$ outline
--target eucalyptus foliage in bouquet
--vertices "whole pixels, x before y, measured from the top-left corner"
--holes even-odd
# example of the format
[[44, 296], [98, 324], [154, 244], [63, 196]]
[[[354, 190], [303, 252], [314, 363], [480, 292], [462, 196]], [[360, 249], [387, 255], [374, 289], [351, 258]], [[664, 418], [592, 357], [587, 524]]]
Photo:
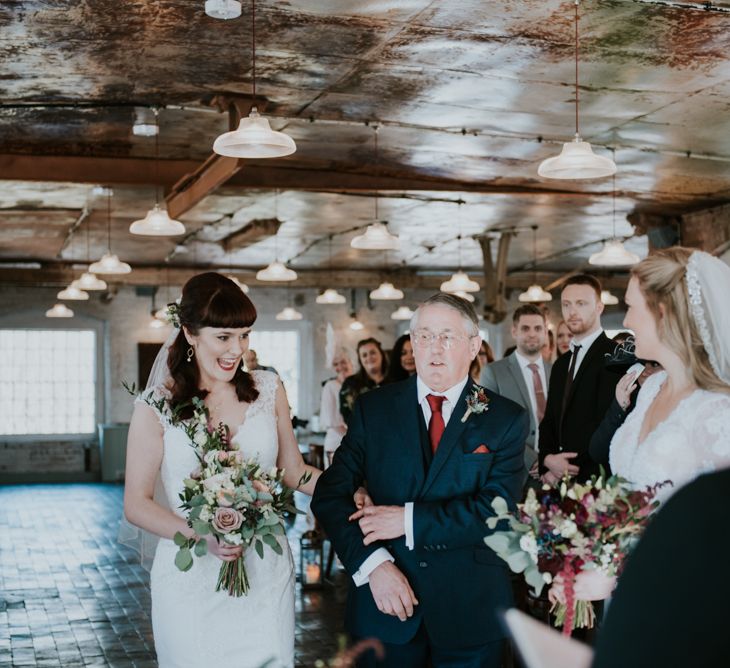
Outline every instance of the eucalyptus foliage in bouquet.
[[621, 571], [624, 561], [645, 528], [651, 512], [659, 503], [654, 498], [659, 485], [641, 490], [634, 490], [629, 482], [617, 476], [606, 478], [603, 474], [585, 483], [564, 479], [557, 488], [545, 485], [539, 493], [530, 488], [524, 503], [518, 504], [516, 513], [510, 512], [504, 499], [497, 497], [491, 503], [496, 515], [487, 520], [488, 528], [495, 529], [499, 521], [506, 520], [511, 529], [497, 531], [485, 538], [486, 544], [505, 560], [513, 572], [522, 573], [536, 596], [557, 577], [562, 581], [565, 603], [555, 602], [551, 611], [555, 614], [555, 626], [562, 626], [564, 635], [570, 635], [574, 628], [594, 626], [594, 613], [591, 600], [576, 600], [574, 588], [576, 576], [581, 572], [595, 569], [608, 577], [616, 577]]

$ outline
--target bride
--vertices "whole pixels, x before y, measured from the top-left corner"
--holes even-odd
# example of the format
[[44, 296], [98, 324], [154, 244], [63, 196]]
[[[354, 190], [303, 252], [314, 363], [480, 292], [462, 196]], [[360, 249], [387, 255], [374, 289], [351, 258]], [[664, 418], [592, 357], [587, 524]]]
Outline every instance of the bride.
[[[151, 571], [152, 625], [160, 668], [205, 665], [257, 667], [263, 665], [292, 666], [294, 642], [294, 566], [286, 537], [279, 538], [284, 555], [267, 551], [263, 560], [252, 549], [243, 556], [251, 587], [248, 595], [236, 598], [215, 590], [221, 561], [233, 561], [242, 555], [242, 547], [219, 544], [210, 534], [199, 539], [208, 541], [208, 555], [196, 559], [190, 572], [179, 572], [174, 563], [177, 548], [171, 539], [178, 531], [191, 538], [195, 535], [177, 508], [184, 480], [197, 465], [196, 455], [182, 426], [172, 426], [167, 417], [139, 398], [132, 417], [128, 440], [124, 512], [130, 523], [160, 537]], [[151, 374], [160, 382], [153, 387], [153, 397], [167, 399], [172, 407], [185, 404], [195, 397], [203, 399], [214, 425], [221, 422], [230, 427], [231, 435], [246, 457], [257, 457], [264, 470], [275, 465], [286, 470], [284, 483], [294, 488], [307, 471], [312, 478], [298, 489], [311, 496], [320, 472], [304, 464], [291, 425], [288, 402], [282, 384], [275, 374], [265, 371], [244, 372], [241, 357], [248, 348], [248, 336], [257, 314], [252, 302], [233, 282], [217, 273], [203, 273], [192, 278], [185, 284], [179, 309], [179, 328], [168, 349], [164, 346], [155, 365], [163, 371]], [[163, 494], [155, 494], [156, 481], [161, 482]], [[182, 418], [190, 417], [183, 408]]]
[[[633, 268], [625, 299], [628, 308], [624, 326], [635, 331], [636, 357], [657, 361], [665, 369], [647, 379], [640, 390], [635, 408], [611, 440], [609, 457], [611, 470], [640, 488], [668, 480], [672, 483], [660, 489], [658, 497], [663, 502], [675, 491], [701, 474], [730, 466], [730, 300], [730, 267], [707, 253], [679, 247], [655, 252]], [[633, 386], [622, 388], [630, 395]], [[626, 397], [617, 397], [620, 404]]]

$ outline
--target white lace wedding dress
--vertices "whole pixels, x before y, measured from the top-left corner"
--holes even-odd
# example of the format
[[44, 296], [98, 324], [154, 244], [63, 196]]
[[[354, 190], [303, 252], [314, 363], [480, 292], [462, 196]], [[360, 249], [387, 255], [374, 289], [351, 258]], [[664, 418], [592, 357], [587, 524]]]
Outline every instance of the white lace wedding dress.
[[703, 473], [730, 467], [730, 395], [698, 389], [681, 401], [667, 418], [659, 424], [639, 444], [639, 437], [646, 412], [666, 379], [666, 371], [650, 376], [641, 388], [636, 405], [611, 441], [609, 459], [612, 472], [626, 478], [638, 488], [669, 480], [673, 483], [660, 489], [656, 498], [663, 502], [677, 490]]
[[[173, 563], [177, 548], [171, 540], [160, 539], [151, 572], [152, 621], [156, 650], [160, 668], [212, 666], [219, 668], [258, 668], [268, 661], [271, 668], [293, 665], [294, 628], [294, 565], [287, 540], [283, 536], [279, 541], [285, 553], [279, 556], [268, 548], [262, 560], [252, 548], [244, 554], [250, 588], [248, 595], [236, 598], [215, 589], [221, 561], [212, 555], [194, 559], [194, 566], [187, 572], [180, 572]], [[237, 430], [231, 426], [241, 450], [248, 457], [257, 456], [264, 469], [276, 465], [278, 449], [275, 408], [276, 375], [265, 371], [253, 371], [253, 377], [260, 395], [249, 407], [243, 423]], [[193, 449], [182, 428], [172, 426], [160, 415], [164, 431], [164, 452], [161, 467], [161, 478], [169, 506], [181, 516], [179, 496], [183, 480], [198, 464]]]

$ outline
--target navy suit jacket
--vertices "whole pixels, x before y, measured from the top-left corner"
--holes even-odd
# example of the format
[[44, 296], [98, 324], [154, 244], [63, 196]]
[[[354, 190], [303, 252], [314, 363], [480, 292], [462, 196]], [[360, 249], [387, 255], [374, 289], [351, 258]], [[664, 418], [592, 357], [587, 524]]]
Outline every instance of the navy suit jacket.
[[[377, 610], [368, 584], [356, 587], [351, 580], [345, 619], [346, 628], [355, 636], [380, 638], [383, 642], [404, 644], [414, 636], [422, 620], [434, 645], [446, 647], [468, 647], [493, 641], [505, 636], [494, 611], [511, 603], [511, 588], [507, 565], [482, 541], [489, 532], [485, 522], [493, 513], [491, 502], [498, 495], [514, 506], [521, 493], [524, 443], [530, 426], [527, 413], [515, 403], [489, 391], [489, 410], [461, 421], [467, 407], [466, 397], [475, 385], [469, 379], [453, 411], [436, 453], [432, 457], [423, 414], [417, 400], [416, 377], [369, 392], [358, 398], [349, 427], [331, 465], [318, 480], [311, 505], [350, 575], [380, 546], [388, 549], [413, 589], [419, 602], [413, 617], [404, 622]], [[347, 519], [355, 510], [352, 493], [364, 483], [375, 505], [401, 505], [414, 501], [413, 524], [415, 547], [412, 551], [405, 546], [405, 537], [365, 546], [359, 525]], [[473, 452], [483, 444], [489, 453]]]

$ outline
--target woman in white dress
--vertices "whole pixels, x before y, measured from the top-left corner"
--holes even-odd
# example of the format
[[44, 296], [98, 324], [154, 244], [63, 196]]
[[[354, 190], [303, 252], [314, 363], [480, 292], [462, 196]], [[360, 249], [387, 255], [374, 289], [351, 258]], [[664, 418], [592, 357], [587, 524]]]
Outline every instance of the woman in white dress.
[[[152, 623], [159, 665], [163, 668], [206, 666], [258, 667], [270, 660], [269, 666], [292, 666], [294, 641], [294, 566], [286, 537], [280, 538], [283, 556], [267, 550], [263, 560], [251, 549], [244, 556], [250, 587], [246, 596], [234, 597], [215, 589], [221, 561], [233, 561], [241, 555], [242, 547], [221, 545], [210, 535], [200, 538], [208, 542], [208, 555], [196, 559], [190, 572], [180, 572], [173, 563], [177, 549], [171, 538], [179, 531], [190, 538], [194, 534], [178, 507], [183, 481], [197, 465], [195, 452], [183, 429], [141, 399], [137, 401], [129, 430], [124, 507], [126, 518], [133, 524], [160, 537], [151, 571]], [[294, 488], [307, 471], [312, 477], [300, 490], [311, 495], [320, 472], [304, 464], [292, 429], [287, 398], [278, 376], [266, 371], [244, 372], [241, 357], [248, 348], [248, 336], [257, 314], [249, 298], [230, 280], [215, 272], [196, 275], [185, 284], [179, 310], [180, 330], [161, 359], [166, 381], [153, 388], [155, 398], [166, 398], [173, 407], [184, 404], [196, 396], [205, 402], [213, 423], [225, 423], [246, 457], [257, 457], [263, 468], [275, 466], [286, 469], [284, 482]], [[162, 482], [163, 496], [155, 496], [156, 479]]]
[[346, 348], [340, 347], [335, 350], [331, 365], [337, 376], [327, 381], [322, 390], [320, 410], [320, 426], [326, 430], [324, 445], [327, 466], [331, 461], [333, 456], [347, 430], [347, 426], [341, 413], [339, 402], [339, 395], [343, 381], [353, 373], [353, 367], [350, 355]]
[[[655, 252], [633, 268], [625, 299], [628, 309], [623, 325], [634, 331], [637, 357], [657, 361], [665, 370], [648, 378], [641, 387], [636, 406], [612, 438], [609, 455], [611, 470], [640, 488], [667, 480], [673, 483], [660, 489], [658, 499], [663, 500], [701, 474], [730, 466], [730, 267], [707, 253], [679, 247]], [[622, 404], [634, 388], [633, 379], [628, 379], [617, 388], [617, 398]]]

